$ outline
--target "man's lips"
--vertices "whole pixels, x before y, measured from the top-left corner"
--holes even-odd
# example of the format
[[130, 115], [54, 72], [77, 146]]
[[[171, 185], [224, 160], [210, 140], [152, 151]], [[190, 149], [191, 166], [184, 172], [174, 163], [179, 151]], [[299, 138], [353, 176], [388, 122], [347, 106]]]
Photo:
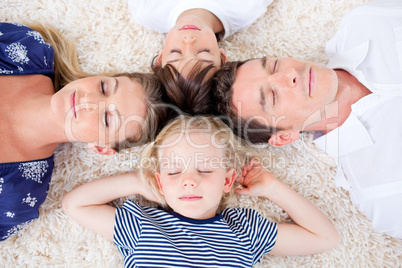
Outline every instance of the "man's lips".
[[180, 31], [183, 30], [196, 30], [200, 31], [202, 30], [197, 27], [193, 25], [185, 25], [183, 26], [179, 29]]
[[203, 198], [201, 196], [189, 195], [185, 195], [178, 198], [183, 201], [197, 201]]
[[76, 110], [76, 104], [75, 95], [76, 91], [75, 91], [71, 94], [70, 99], [70, 107], [73, 111], [75, 119], [76, 117], [77, 119]]

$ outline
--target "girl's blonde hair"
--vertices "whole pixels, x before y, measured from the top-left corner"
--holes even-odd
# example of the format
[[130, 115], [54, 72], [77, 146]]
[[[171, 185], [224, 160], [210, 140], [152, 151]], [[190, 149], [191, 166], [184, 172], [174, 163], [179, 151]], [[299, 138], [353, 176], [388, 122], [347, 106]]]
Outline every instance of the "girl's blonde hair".
[[[184, 135], [191, 132], [197, 132], [211, 136], [211, 145], [216, 144], [224, 150], [224, 155], [225, 161], [221, 161], [225, 166], [226, 170], [235, 169], [237, 178], [241, 174], [242, 168], [248, 161], [251, 156], [251, 151], [241, 144], [243, 143], [220, 118], [211, 116], [202, 116], [192, 117], [183, 115], [178, 117], [168, 124], [159, 134], [154, 141], [146, 146], [142, 152], [142, 156], [138, 166], [142, 178], [145, 183], [151, 186], [153, 193], [159, 198], [162, 205], [166, 208], [167, 206], [163, 196], [159, 193], [159, 187], [155, 175], [160, 169], [160, 151], [164, 145], [164, 141], [171, 136], [179, 134]], [[226, 205], [226, 200], [233, 194], [233, 190], [230, 193], [224, 196], [220, 205], [222, 207]]]
[[[124, 141], [115, 145], [114, 149], [117, 151], [134, 146], [141, 145], [153, 139], [162, 127], [163, 123], [167, 121], [168, 115], [168, 107], [162, 103], [162, 87], [160, 81], [155, 75], [148, 73], [120, 73], [113, 76], [125, 76], [135, 80], [144, 87], [145, 95], [145, 103], [147, 108], [145, 122], [142, 126], [142, 130], [140, 134], [135, 136], [129, 137]], [[45, 42], [49, 43], [52, 47], [54, 51], [54, 61], [55, 75], [53, 83], [56, 92], [67, 84], [78, 79], [94, 76], [81, 70], [79, 63], [75, 45], [72, 41], [67, 40], [57, 29], [52, 26], [37, 23], [27, 26], [41, 34]], [[112, 75], [104, 73], [105, 76], [110, 76]]]

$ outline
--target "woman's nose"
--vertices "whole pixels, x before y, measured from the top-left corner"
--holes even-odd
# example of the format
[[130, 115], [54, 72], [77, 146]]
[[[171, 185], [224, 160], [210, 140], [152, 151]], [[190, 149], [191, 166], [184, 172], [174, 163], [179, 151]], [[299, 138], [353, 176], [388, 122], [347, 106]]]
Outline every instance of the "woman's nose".
[[92, 95], [88, 93], [82, 93], [84, 94], [77, 96], [79, 97], [78, 102], [78, 109], [81, 109], [87, 111], [97, 110], [98, 108], [98, 102], [94, 99]]

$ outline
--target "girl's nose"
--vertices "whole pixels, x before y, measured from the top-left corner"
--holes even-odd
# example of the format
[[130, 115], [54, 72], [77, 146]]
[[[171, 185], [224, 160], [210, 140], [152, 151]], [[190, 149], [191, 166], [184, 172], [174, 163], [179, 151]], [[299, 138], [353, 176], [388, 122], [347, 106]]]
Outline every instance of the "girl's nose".
[[197, 182], [193, 177], [189, 176], [188, 176], [184, 178], [182, 182], [182, 186], [186, 188], [189, 187], [197, 187], [198, 183]]

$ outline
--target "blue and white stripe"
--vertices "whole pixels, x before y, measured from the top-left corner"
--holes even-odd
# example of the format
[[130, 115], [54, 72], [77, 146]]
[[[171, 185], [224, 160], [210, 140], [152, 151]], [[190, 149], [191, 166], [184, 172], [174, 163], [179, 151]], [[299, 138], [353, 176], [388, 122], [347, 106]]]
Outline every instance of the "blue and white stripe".
[[173, 212], [167, 212], [159, 209], [140, 206], [137, 202], [127, 201], [123, 207], [117, 209], [114, 236], [114, 241], [120, 251], [124, 256], [125, 267], [251, 267], [261, 259], [263, 255], [270, 251], [275, 244], [277, 231], [277, 224], [269, 221], [253, 210], [244, 208], [226, 209], [219, 215], [211, 219], [201, 220], [190, 219]]

